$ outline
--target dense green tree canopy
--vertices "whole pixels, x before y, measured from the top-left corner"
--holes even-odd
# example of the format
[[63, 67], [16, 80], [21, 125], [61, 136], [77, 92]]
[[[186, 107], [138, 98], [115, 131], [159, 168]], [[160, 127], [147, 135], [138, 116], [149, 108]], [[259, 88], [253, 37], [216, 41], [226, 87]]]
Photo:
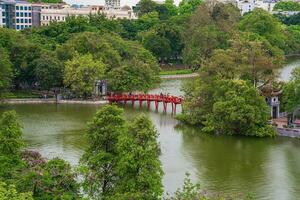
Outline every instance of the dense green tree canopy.
[[82, 157], [81, 162], [81, 171], [84, 178], [83, 187], [86, 193], [93, 199], [106, 198], [114, 194], [115, 186], [116, 182], [118, 178], [116, 170], [117, 164], [117, 158], [118, 154], [117, 149], [117, 145], [119, 136], [125, 131], [125, 122], [123, 118], [123, 110], [114, 106], [107, 105], [100, 109], [96, 114], [93, 119], [89, 124], [87, 135], [88, 141], [89, 146], [85, 153]]
[[300, 67], [296, 67], [292, 73], [292, 76], [290, 81], [284, 84], [282, 98], [281, 100], [283, 109], [284, 110], [288, 112], [293, 112], [299, 105], [300, 107]]
[[216, 82], [215, 89], [213, 96], [215, 100], [213, 105], [212, 112], [208, 114], [207, 119], [204, 123], [205, 127], [203, 129], [204, 131], [222, 134], [233, 135], [238, 135], [257, 136], [261, 137], [268, 136], [275, 136], [275, 132], [272, 127], [268, 124], [269, 114], [269, 109], [263, 97], [259, 95], [259, 91], [255, 87], [251, 86], [243, 80], [222, 80]]
[[50, 90], [52, 88], [57, 87], [61, 87], [63, 84], [63, 66], [62, 62], [57, 59], [55, 53], [54, 55], [52, 54], [51, 56], [51, 52], [50, 52], [45, 53], [41, 55], [41, 57], [35, 60], [34, 60], [33, 64], [35, 65], [35, 75], [37, 83], [39, 84], [42, 89]]
[[159, 158], [159, 149], [157, 141], [158, 134], [149, 118], [144, 115], [140, 115], [128, 126], [128, 133], [121, 136], [118, 146], [119, 156], [118, 169], [118, 173], [121, 178], [118, 182], [116, 189], [118, 194], [130, 194], [133, 196], [139, 196], [139, 199], [159, 199], [162, 195], [163, 191], [161, 182], [163, 173], [161, 168], [161, 164]]
[[12, 65], [12, 64], [10, 61], [9, 56], [5, 49], [0, 47], [0, 58], [1, 56], [0, 63], [0, 99], [5, 97], [7, 93], [11, 88], [11, 84], [13, 76]]
[[0, 199], [3, 200], [33, 200], [31, 193], [18, 193], [14, 185], [7, 185], [6, 183], [2, 182], [0, 182]]
[[285, 11], [300, 11], [300, 6], [299, 2], [293, 1], [279, 1], [281, 2], [276, 3], [273, 9], [273, 10], [278, 11], [276, 10]]
[[94, 89], [95, 82], [103, 77], [104, 73], [105, 66], [100, 60], [98, 61], [93, 60], [92, 55], [90, 54], [80, 56], [80, 55], [75, 56], [73, 59], [66, 62], [65, 69], [64, 83], [71, 88], [72, 91], [79, 96], [85, 98], [89, 97], [92, 93]]
[[0, 155], [11, 156], [17, 156], [19, 155], [24, 144], [22, 140], [22, 135], [21, 126], [14, 111], [9, 111], [3, 113], [0, 120]]
[[286, 37], [284, 27], [277, 19], [266, 11], [261, 9], [254, 9], [253, 11], [248, 14], [244, 15], [239, 23], [239, 29], [242, 31], [252, 32], [257, 34], [265, 38], [274, 46], [276, 46], [282, 49], [286, 49], [285, 45]]
[[188, 30], [186, 32], [185, 39], [185, 47], [183, 53], [184, 59], [186, 63], [194, 66], [198, 67], [203, 64], [206, 59], [210, 57], [214, 49], [223, 48], [227, 48], [229, 45], [229, 39], [239, 18], [240, 14], [238, 10], [231, 4], [218, 4], [212, 7], [209, 3], [202, 3], [198, 8], [191, 17]]

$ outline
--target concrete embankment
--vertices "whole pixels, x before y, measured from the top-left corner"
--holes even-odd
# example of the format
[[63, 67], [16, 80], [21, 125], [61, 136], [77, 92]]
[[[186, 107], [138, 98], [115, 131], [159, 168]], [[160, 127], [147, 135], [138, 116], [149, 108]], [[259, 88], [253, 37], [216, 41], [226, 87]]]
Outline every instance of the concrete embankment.
[[187, 78], [191, 78], [199, 76], [200, 75], [196, 73], [193, 73], [189, 74], [185, 74], [171, 75], [161, 75], [160, 77], [163, 79], [174, 79]]
[[61, 104], [105, 104], [109, 102], [106, 100], [94, 100], [96, 101], [90, 100], [61, 100], [57, 101], [54, 99], [6, 99], [1, 102], [0, 103], [7, 104], [56, 104], [54, 103]]
[[277, 130], [278, 136], [282, 136], [296, 138], [300, 138], [300, 131], [299, 129], [285, 128], [277, 128]]

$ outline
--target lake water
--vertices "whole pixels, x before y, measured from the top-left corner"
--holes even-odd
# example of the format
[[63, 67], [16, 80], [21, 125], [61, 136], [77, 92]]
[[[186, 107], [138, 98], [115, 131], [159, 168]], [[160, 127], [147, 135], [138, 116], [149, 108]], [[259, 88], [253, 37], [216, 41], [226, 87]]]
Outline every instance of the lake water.
[[[165, 173], [163, 181], [166, 192], [173, 192], [181, 186], [186, 172], [190, 173], [193, 181], [198, 181], [204, 189], [226, 193], [253, 193], [257, 199], [287, 200], [300, 199], [300, 140], [288, 138], [256, 138], [221, 136], [202, 135], [198, 129], [184, 126], [177, 126], [178, 122], [171, 114], [156, 113], [153, 104], [152, 112], [148, 112], [145, 108], [141, 110], [137, 108], [133, 110], [129, 105], [125, 110], [125, 115], [128, 120], [143, 112], [149, 116], [160, 134], [159, 139], [162, 151], [160, 158]], [[86, 122], [90, 120], [99, 107], [94, 105], [62, 105], [43, 104], [39, 105], [13, 105], [0, 107], [0, 112], [9, 109], [16, 109], [24, 128], [24, 138], [30, 149], [36, 149], [48, 158], [61, 157], [76, 165], [86, 146], [85, 134]], [[166, 80], [161, 84], [160, 88], [153, 90], [152, 93], [166, 92], [171, 94], [182, 95], [180, 88], [182, 80]], [[287, 70], [299, 64], [300, 60], [291, 62], [283, 71]], [[288, 72], [281, 76], [288, 80]]]

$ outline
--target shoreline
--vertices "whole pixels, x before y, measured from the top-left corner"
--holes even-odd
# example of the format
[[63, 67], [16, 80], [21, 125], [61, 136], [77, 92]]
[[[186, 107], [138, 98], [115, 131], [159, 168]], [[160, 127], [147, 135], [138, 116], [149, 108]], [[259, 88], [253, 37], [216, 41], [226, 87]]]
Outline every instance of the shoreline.
[[89, 105], [87, 104], [93, 105], [97, 105], [106, 104], [109, 102], [106, 100], [95, 100], [97, 101], [89, 100], [61, 100], [57, 101], [53, 99], [36, 99], [32, 98], [30, 99], [4, 99], [0, 104], [7, 104], [11, 105], [16, 104], [84, 104]]
[[200, 75], [197, 73], [192, 73], [188, 74], [184, 74], [168, 75], [161, 75], [160, 78], [163, 79], [179, 79], [183, 78], [181, 79], [188, 78], [192, 78], [197, 77]]

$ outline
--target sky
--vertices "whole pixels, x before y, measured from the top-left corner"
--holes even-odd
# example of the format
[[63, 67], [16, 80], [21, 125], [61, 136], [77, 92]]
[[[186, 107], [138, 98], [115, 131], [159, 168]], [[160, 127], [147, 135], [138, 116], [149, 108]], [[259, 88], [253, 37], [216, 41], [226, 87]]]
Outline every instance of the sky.
[[[91, 5], [104, 5], [105, 0], [64, 0], [66, 3], [70, 4], [74, 4]], [[136, 4], [139, 0], [120, 0], [121, 6], [127, 5], [132, 6]], [[174, 1], [177, 6], [180, 0], [174, 0]]]

